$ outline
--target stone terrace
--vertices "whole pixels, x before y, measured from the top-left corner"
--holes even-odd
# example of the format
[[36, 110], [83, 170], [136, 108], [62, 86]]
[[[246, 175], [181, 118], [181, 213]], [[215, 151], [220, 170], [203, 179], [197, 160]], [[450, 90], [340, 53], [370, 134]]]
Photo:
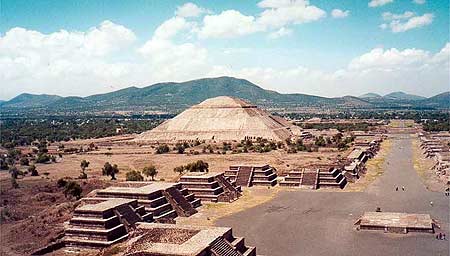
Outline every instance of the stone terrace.
[[146, 182], [142, 183], [138, 183], [139, 187], [109, 187], [105, 189], [96, 191], [95, 197], [87, 198], [83, 199], [84, 201], [89, 202], [101, 200], [107, 200], [111, 198], [118, 198], [137, 199], [137, 203], [141, 206], [144, 206], [146, 211], [152, 213], [153, 217], [156, 221], [165, 221], [173, 219], [179, 216], [186, 217], [196, 213], [195, 207], [200, 206], [200, 200], [195, 198], [194, 195], [189, 193], [187, 189], [183, 189], [179, 183], [173, 183], [159, 182], [151, 183]]
[[184, 226], [180, 225], [152, 223], [139, 223], [136, 237], [130, 240], [125, 256], [149, 255], [172, 256], [220, 256], [224, 255], [231, 256], [256, 256], [256, 248], [246, 246], [244, 238], [237, 238], [233, 236], [231, 228], [217, 227]]
[[248, 165], [234, 165], [229, 167], [229, 170], [225, 171], [225, 176], [229, 178], [232, 182], [236, 182], [236, 186], [248, 186], [246, 187], [255, 186], [275, 186], [277, 183], [277, 175], [272, 167], [268, 165], [260, 165], [256, 166]]
[[231, 202], [238, 199], [241, 194], [241, 186], [236, 186], [236, 182], [232, 182], [227, 178], [225, 177], [223, 172], [220, 173], [192, 173], [184, 175], [180, 178], [180, 182], [183, 188], [187, 189], [189, 193], [194, 194], [196, 198], [207, 201], [216, 202]]
[[90, 248], [105, 247], [128, 238], [128, 230], [138, 222], [149, 222], [153, 221], [152, 214], [146, 212], [143, 206], [138, 206], [137, 200], [131, 199], [110, 199], [110, 200], [95, 204], [90, 204], [84, 205], [75, 209], [73, 217], [69, 222], [69, 226], [65, 231], [66, 236], [64, 241], [66, 246], [71, 247], [86, 247]]
[[289, 187], [294, 187], [315, 189], [327, 187], [343, 189], [347, 183], [346, 178], [338, 168], [332, 167], [334, 168], [322, 168], [315, 171], [302, 169], [303, 170], [294, 170], [290, 171], [283, 181], [280, 181], [280, 186]]
[[382, 230], [385, 232], [399, 233], [418, 232], [434, 233], [434, 225], [432, 220], [429, 214], [410, 214], [406, 213], [384, 212], [365, 212], [363, 216], [357, 221], [356, 225], [358, 225], [360, 230]]

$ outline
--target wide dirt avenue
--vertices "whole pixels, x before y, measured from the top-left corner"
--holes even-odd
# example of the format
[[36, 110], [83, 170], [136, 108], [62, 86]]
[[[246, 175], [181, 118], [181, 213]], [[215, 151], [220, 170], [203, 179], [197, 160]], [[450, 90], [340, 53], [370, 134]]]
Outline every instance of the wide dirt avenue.
[[[258, 254], [278, 256], [297, 255], [427, 255], [440, 256], [449, 255], [449, 241], [437, 240], [434, 234], [417, 233], [399, 234], [389, 234], [377, 231], [356, 231], [354, 224], [365, 211], [374, 211], [379, 206], [383, 212], [427, 213], [440, 224], [442, 229], [436, 232], [445, 232], [448, 237], [449, 225], [449, 197], [445, 197], [443, 192], [432, 192], [427, 190], [413, 167], [412, 137], [407, 134], [391, 135], [392, 146], [386, 157], [383, 175], [369, 185], [364, 192], [332, 192], [328, 190], [322, 191], [288, 191], [280, 192], [273, 200], [258, 206], [220, 219], [215, 223], [219, 226], [228, 226], [232, 227], [236, 235], [245, 237], [247, 243], [256, 246]], [[394, 190], [398, 185], [399, 191]], [[406, 187], [404, 192], [401, 187]]]

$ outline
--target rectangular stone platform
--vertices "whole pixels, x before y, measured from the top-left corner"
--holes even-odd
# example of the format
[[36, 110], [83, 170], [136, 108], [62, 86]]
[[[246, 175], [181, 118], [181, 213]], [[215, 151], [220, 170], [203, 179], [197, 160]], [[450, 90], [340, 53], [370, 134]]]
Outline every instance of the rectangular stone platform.
[[434, 224], [432, 219], [429, 214], [412, 214], [406, 213], [384, 212], [365, 212], [364, 215], [354, 224], [358, 225], [360, 230], [383, 230], [384, 232], [399, 233], [417, 232], [434, 233]]
[[138, 234], [136, 238], [132, 239], [128, 244], [128, 248], [124, 254], [125, 256], [140, 255], [181, 256], [229, 255], [234, 256], [246, 255], [247, 256], [256, 256], [256, 248], [247, 246], [245, 244], [244, 238], [237, 238], [233, 236], [231, 228], [219, 227], [213, 227], [191, 226], [154, 223], [139, 223], [136, 233]]
[[85, 200], [95, 201], [98, 198], [107, 199], [114, 198], [137, 199], [137, 203], [141, 206], [145, 207], [145, 211], [152, 213], [153, 217], [156, 221], [171, 221], [178, 216], [187, 217], [198, 212], [194, 209], [201, 205], [200, 199], [195, 198], [194, 194], [190, 193], [187, 189], [183, 188], [180, 183], [158, 182], [141, 182], [131, 183], [126, 183], [118, 184], [121, 186], [108, 187], [108, 188], [96, 191], [96, 196]]

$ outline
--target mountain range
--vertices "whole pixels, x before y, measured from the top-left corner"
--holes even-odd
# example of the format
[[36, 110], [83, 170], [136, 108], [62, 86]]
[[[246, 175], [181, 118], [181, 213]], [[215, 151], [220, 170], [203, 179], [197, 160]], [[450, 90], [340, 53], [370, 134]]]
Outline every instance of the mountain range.
[[383, 96], [380, 95], [375, 93], [369, 93], [359, 96], [359, 98], [366, 99], [376, 99], [395, 100], [410, 100], [412, 101], [417, 100], [421, 100], [426, 99], [426, 97], [410, 94], [408, 94], [404, 92], [398, 91], [400, 92], [394, 92], [387, 94]]
[[450, 91], [429, 98], [398, 92], [391, 93], [384, 96], [372, 93], [366, 94], [359, 97], [349, 96], [330, 98], [297, 93], [291, 94], [284, 94], [262, 88], [247, 80], [230, 77], [218, 77], [216, 78], [206, 78], [178, 83], [171, 82], [154, 84], [143, 88], [131, 87], [112, 92], [84, 97], [65, 97], [43, 94], [39, 95], [23, 93], [8, 101], [0, 102], [1, 112], [6, 113], [30, 112], [53, 113], [68, 113], [114, 111], [128, 111], [137, 112], [144, 111], [177, 112], [202, 101], [208, 98], [225, 95], [226, 96], [238, 97], [266, 108], [278, 108], [295, 109], [307, 107], [314, 107], [338, 109], [408, 108], [450, 108]]

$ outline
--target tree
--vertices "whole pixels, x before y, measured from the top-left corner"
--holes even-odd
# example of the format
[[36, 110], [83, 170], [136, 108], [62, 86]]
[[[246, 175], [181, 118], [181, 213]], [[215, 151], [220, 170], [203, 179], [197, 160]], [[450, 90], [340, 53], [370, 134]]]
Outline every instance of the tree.
[[170, 147], [169, 149], [168, 145], [164, 144], [165, 145], [161, 145], [157, 147], [156, 154], [161, 154], [168, 153], [170, 151]]
[[185, 152], [185, 148], [181, 143], [177, 143], [175, 147], [176, 151], [177, 149], [178, 154], [183, 154]]
[[158, 172], [155, 166], [153, 165], [149, 165], [151, 166], [147, 166], [143, 168], [142, 173], [143, 174], [148, 177], [150, 176], [153, 182], [155, 176], [159, 173]]
[[49, 155], [45, 153], [39, 153], [37, 158], [36, 161], [38, 163], [46, 163], [50, 161], [51, 159]]
[[38, 172], [35, 165], [32, 165], [28, 167], [28, 170], [31, 174], [31, 176], [39, 176]]
[[84, 172], [87, 167], [88, 169], [88, 167], [90, 163], [89, 161], [83, 160], [82, 160], [80, 164], [80, 166], [83, 172]]
[[11, 180], [11, 184], [13, 189], [15, 189], [19, 188], [19, 186], [16, 180], [16, 178], [12, 177]]
[[66, 197], [69, 195], [74, 197], [77, 199], [79, 199], [81, 196], [83, 190], [82, 189], [80, 185], [76, 182], [72, 181], [68, 181], [65, 186], [64, 193]]
[[143, 181], [144, 179], [144, 178], [139, 171], [133, 170], [126, 173], [126, 180], [129, 181]]
[[3, 159], [0, 159], [0, 169], [3, 170], [8, 170], [9, 167], [5, 159], [1, 158]]
[[180, 175], [185, 171], [185, 167], [183, 166], [178, 166], [174, 168], [173, 171], [179, 173]]
[[85, 171], [88, 167], [90, 163], [89, 161], [83, 160], [82, 160], [80, 164], [80, 166], [82, 170], [79, 178], [82, 179], [87, 179], [87, 173], [86, 175]]
[[22, 157], [19, 162], [20, 162], [20, 164], [24, 166], [28, 166], [29, 164], [29, 159], [26, 157]]
[[18, 168], [16, 166], [12, 166], [9, 168], [9, 172], [11, 176], [11, 178], [16, 179], [18, 178], [19, 172]]
[[118, 166], [116, 164], [112, 165], [108, 162], [107, 161], [104, 165], [104, 167], [102, 169], [102, 174], [107, 176], [111, 176], [111, 180], [116, 180], [115, 175], [115, 174], [119, 172]]
[[191, 172], [208, 172], [209, 164], [201, 160], [198, 160], [198, 161], [190, 163], [185, 166], [185, 170], [186, 169]]

